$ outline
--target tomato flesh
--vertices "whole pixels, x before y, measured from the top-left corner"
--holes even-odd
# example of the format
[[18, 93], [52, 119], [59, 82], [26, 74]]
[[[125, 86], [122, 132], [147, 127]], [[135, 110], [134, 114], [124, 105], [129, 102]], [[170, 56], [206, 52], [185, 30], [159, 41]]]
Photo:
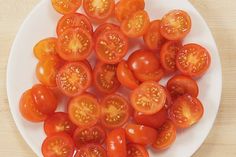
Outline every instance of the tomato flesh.
[[52, 4], [52, 5], [56, 11], [60, 13], [61, 14], [68, 14], [76, 12], [79, 7], [81, 6], [82, 2], [82, 0], [51, 0]]
[[151, 72], [145, 73], [139, 73], [135, 72], [134, 74], [137, 79], [141, 82], [150, 81], [154, 81], [158, 82], [164, 77], [165, 73], [163, 69], [161, 68], [160, 68], [156, 70]]
[[82, 146], [82, 147], [78, 149], [77, 154], [76, 152], [75, 157], [107, 157], [106, 152], [102, 146], [95, 144], [87, 144], [89, 145]]
[[111, 23], [106, 23], [99, 25], [95, 31], [93, 35], [94, 39], [96, 40], [98, 37], [99, 36], [104, 32], [111, 30], [119, 30], [119, 26], [116, 25]]
[[149, 155], [145, 147], [141, 145], [135, 144], [128, 144], [127, 147], [127, 157], [149, 157]]

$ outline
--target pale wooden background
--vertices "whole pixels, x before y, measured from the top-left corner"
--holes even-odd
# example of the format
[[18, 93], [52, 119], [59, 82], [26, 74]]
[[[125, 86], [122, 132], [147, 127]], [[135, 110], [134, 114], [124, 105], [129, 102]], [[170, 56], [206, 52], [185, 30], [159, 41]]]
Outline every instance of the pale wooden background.
[[[236, 82], [235, 84], [236, 73], [236, 0], [190, 0], [193, 4], [200, 12], [206, 20], [210, 27], [216, 40], [219, 50], [223, 67], [223, 92], [220, 110], [213, 128], [205, 142], [195, 154], [194, 157], [236, 157]], [[6, 92], [6, 66], [10, 48], [19, 27], [27, 15], [40, 0], [0, 0], [0, 157], [36, 157], [36, 156], [24, 141], [17, 130], [9, 110]]]

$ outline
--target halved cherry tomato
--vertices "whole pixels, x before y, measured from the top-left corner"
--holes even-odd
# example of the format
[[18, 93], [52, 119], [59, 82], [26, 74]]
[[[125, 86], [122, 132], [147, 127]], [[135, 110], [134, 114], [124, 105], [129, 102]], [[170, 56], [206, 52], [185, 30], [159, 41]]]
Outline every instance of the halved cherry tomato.
[[90, 86], [92, 82], [91, 69], [85, 63], [81, 62], [71, 62], [73, 63], [68, 63], [63, 66], [58, 73], [56, 79], [57, 85], [60, 90], [66, 95], [72, 97], [80, 94]]
[[122, 96], [115, 94], [111, 94], [113, 95], [109, 95], [104, 98], [101, 103], [102, 104], [101, 111], [101, 123], [107, 128], [116, 128], [120, 127], [126, 123], [128, 119], [130, 114], [129, 111], [129, 105], [126, 99]]
[[162, 47], [160, 53], [160, 61], [162, 66], [165, 70], [165, 71], [169, 73], [174, 72], [175, 72], [177, 68], [176, 67], [176, 56], [177, 54], [180, 50], [182, 46], [181, 42], [169, 41], [170, 42], [166, 42]]
[[161, 23], [160, 32], [162, 36], [169, 40], [173, 40], [178, 41], [176, 40], [181, 40], [190, 32], [191, 28], [191, 19], [187, 12], [186, 12], [182, 10], [173, 10], [168, 13], [162, 18]]
[[154, 50], [158, 51], [160, 50], [162, 45], [164, 44], [165, 40], [165, 39], [160, 33], [160, 25], [161, 21], [159, 20], [155, 20], [151, 22], [147, 31], [144, 35], [143, 38], [146, 45], [150, 50]]
[[161, 68], [158, 69], [152, 72], [144, 73], [139, 72], [141, 73], [134, 73], [136, 78], [140, 81], [142, 82], [149, 81], [154, 81], [158, 82], [164, 77], [165, 73], [163, 69]]
[[144, 0], [121, 0], [116, 4], [115, 9], [115, 15], [117, 19], [121, 22], [126, 19], [128, 18], [134, 13], [140, 10], [144, 10], [145, 4]]
[[52, 4], [52, 5], [56, 11], [62, 14], [67, 14], [76, 12], [79, 7], [81, 6], [82, 2], [82, 0], [51, 0]]
[[192, 44], [194, 43], [190, 44], [184, 45], [177, 55], [176, 60], [176, 64], [179, 71], [184, 74], [190, 76], [195, 77], [199, 77], [201, 76], [208, 70], [211, 63], [211, 58], [209, 52], [203, 47], [197, 44]]
[[191, 78], [187, 76], [181, 75], [177, 75], [173, 77], [167, 82], [167, 89], [170, 93], [171, 97], [174, 99], [185, 94], [188, 94], [194, 97], [197, 97], [199, 92], [198, 86], [196, 81]]
[[47, 136], [50, 136], [60, 132], [65, 132], [71, 135], [73, 135], [74, 131], [76, 128], [76, 126], [71, 122], [67, 113], [61, 112], [56, 112], [45, 120], [44, 125], [44, 130]]
[[96, 21], [101, 22], [99, 21], [104, 21], [109, 18], [112, 14], [115, 6], [115, 4], [114, 0], [83, 0], [83, 7], [86, 14], [91, 18]]
[[162, 109], [165, 104], [166, 100], [166, 96], [165, 89], [160, 85], [156, 82], [152, 81], [147, 81], [149, 82], [145, 82], [142, 84], [132, 92], [131, 97], [131, 104], [134, 108], [135, 110], [143, 113], [147, 115], [151, 115], [156, 113]]
[[169, 115], [171, 119], [177, 127], [182, 128], [187, 128], [193, 125], [199, 121], [203, 115], [204, 109], [202, 103], [196, 98], [189, 95], [185, 95], [176, 99], [173, 104], [170, 108], [169, 113]]
[[71, 99], [68, 105], [68, 112], [70, 120], [75, 124], [80, 127], [90, 127], [94, 125], [98, 122], [100, 115], [100, 107], [96, 98], [96, 97], [88, 93], [84, 93], [84, 94], [77, 96]]
[[89, 144], [87, 145], [82, 146], [84, 147], [80, 147], [74, 157], [107, 157], [106, 152], [102, 146], [95, 144]]
[[139, 83], [139, 82], [135, 77], [131, 70], [129, 68], [127, 62], [123, 60], [124, 61], [122, 61], [118, 64], [117, 71], [117, 77], [120, 83], [124, 86], [130, 89], [134, 89], [138, 87]]
[[119, 26], [116, 25], [111, 23], [106, 23], [102, 24], [96, 28], [96, 29], [93, 35], [94, 39], [96, 40], [98, 36], [101, 36], [99, 35], [106, 31], [113, 30], [119, 30], [120, 29]]
[[74, 61], [83, 60], [87, 58], [91, 53], [93, 48], [93, 42], [91, 34], [84, 30], [80, 28], [70, 28], [66, 30], [58, 37], [57, 47], [56, 48], [58, 53], [61, 58], [67, 61]]
[[35, 45], [33, 49], [35, 57], [40, 60], [42, 60], [50, 56], [54, 56], [57, 55], [56, 48], [57, 38], [56, 38], [50, 37], [52, 38], [47, 38], [40, 41]]
[[89, 20], [85, 15], [78, 13], [71, 13], [73, 14], [68, 14], [63, 16], [58, 22], [56, 30], [57, 31], [57, 35], [60, 36], [63, 32], [64, 34], [65, 30], [69, 29], [70, 28], [80, 28], [86, 31], [91, 34], [93, 32], [93, 28]]
[[148, 145], [153, 143], [153, 141], [154, 143], [157, 137], [157, 131], [154, 129], [153, 128], [142, 125], [130, 124], [128, 124], [125, 129], [127, 139], [133, 143], [144, 145]]
[[126, 54], [128, 51], [128, 40], [126, 36], [119, 30], [113, 29], [115, 30], [109, 30], [104, 32], [97, 37], [95, 45], [95, 49], [98, 59], [105, 63], [110, 64], [115, 64], [120, 62]]
[[146, 149], [143, 145], [135, 144], [128, 144], [127, 147], [127, 157], [149, 157], [149, 155]]
[[32, 90], [30, 89], [26, 91], [22, 94], [22, 95], [20, 99], [19, 105], [19, 109], [22, 116], [27, 120], [31, 122], [40, 122], [44, 121], [47, 117], [47, 115], [42, 113], [36, 108], [36, 104], [32, 95]]
[[55, 134], [46, 138], [43, 143], [42, 146], [42, 153], [44, 157], [72, 157], [74, 153], [75, 148], [74, 145], [72, 138], [67, 134], [65, 133], [59, 133]]
[[107, 156], [110, 157], [126, 157], [127, 155], [126, 143], [125, 132], [123, 128], [119, 128], [114, 130], [109, 133], [108, 132], [106, 145], [107, 147]]
[[150, 20], [147, 12], [143, 10], [139, 11], [138, 11], [131, 15], [129, 18], [122, 21], [121, 28], [122, 32], [127, 36], [131, 38], [135, 38], [140, 37], [144, 35], [148, 29], [150, 22]]
[[93, 75], [94, 80], [94, 84], [97, 89], [101, 92], [106, 93], [114, 93], [120, 86], [120, 84], [118, 80], [116, 75], [116, 71], [117, 65], [107, 64], [103, 64], [105, 63], [98, 62], [95, 67]]
[[101, 126], [97, 125], [92, 127], [86, 128], [77, 128], [74, 133], [73, 138], [75, 143], [77, 147], [79, 147], [85, 144], [91, 143], [98, 144], [102, 144], [104, 141], [106, 137], [106, 135], [105, 131]]
[[165, 88], [166, 94], [166, 99], [165, 108], [168, 109], [172, 106], [173, 102], [172, 98], [169, 91]]
[[168, 149], [167, 148], [172, 144], [173, 144], [176, 138], [176, 128], [172, 121], [169, 120], [167, 121], [159, 128], [158, 128], [157, 132], [158, 130], [158, 135], [156, 140], [152, 145], [152, 147], [158, 150]]
[[135, 111], [134, 114], [134, 119], [137, 124], [144, 125], [155, 128], [159, 128], [166, 121], [168, 117], [167, 110], [163, 107], [160, 111], [152, 115], [146, 115], [140, 112]]

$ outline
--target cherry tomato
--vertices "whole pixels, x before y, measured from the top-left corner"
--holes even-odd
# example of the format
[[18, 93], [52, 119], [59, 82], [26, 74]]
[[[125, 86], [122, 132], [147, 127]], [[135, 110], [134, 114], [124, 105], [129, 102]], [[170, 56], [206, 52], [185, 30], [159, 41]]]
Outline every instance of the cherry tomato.
[[196, 81], [191, 78], [187, 76], [181, 75], [177, 75], [173, 77], [167, 82], [167, 89], [170, 93], [172, 98], [174, 98], [174, 99], [185, 94], [189, 94], [194, 97], [197, 97], [199, 92], [198, 86]]
[[167, 121], [159, 128], [158, 128], [157, 132], [158, 130], [158, 135], [156, 140], [152, 145], [153, 148], [157, 150], [161, 150], [169, 148], [171, 144], [173, 144], [176, 138], [176, 128], [172, 121], [169, 120]]
[[172, 98], [169, 91], [165, 88], [166, 94], [166, 99], [165, 108], [168, 109], [172, 106], [173, 102]]
[[144, 0], [121, 0], [116, 4], [115, 9], [115, 15], [117, 19], [121, 22], [126, 19], [128, 18], [134, 13], [140, 10], [144, 10], [145, 4]]
[[88, 16], [94, 20], [99, 22], [104, 21], [109, 18], [112, 14], [115, 6], [115, 4], [114, 0], [83, 0], [83, 7], [85, 12]]
[[138, 88], [137, 88], [132, 92], [131, 97], [131, 104], [134, 108], [135, 110], [143, 113], [147, 115], [151, 115], [156, 113], [162, 109], [165, 104], [166, 100], [166, 96], [165, 89], [160, 85], [156, 82], [150, 81], [142, 83]]
[[33, 49], [35, 57], [40, 60], [42, 60], [50, 56], [54, 56], [57, 55], [56, 48], [57, 38], [56, 38], [50, 37], [52, 38], [47, 38], [40, 41], [35, 45]]
[[30, 89], [26, 91], [22, 94], [22, 95], [20, 99], [19, 105], [19, 109], [22, 116], [27, 120], [31, 122], [40, 122], [44, 121], [47, 117], [47, 115], [42, 113], [36, 108], [36, 104], [32, 95], [32, 90]]
[[193, 125], [199, 121], [203, 115], [204, 109], [202, 103], [196, 98], [189, 95], [183, 95], [185, 96], [181, 96], [175, 100], [169, 111], [169, 115], [171, 119], [178, 128], [187, 128]]
[[93, 75], [94, 80], [94, 84], [95, 86], [100, 92], [105, 93], [114, 93], [120, 86], [120, 84], [118, 80], [116, 75], [116, 71], [117, 65], [107, 64], [103, 64], [105, 63], [98, 62], [95, 67]]
[[42, 153], [44, 157], [73, 157], [74, 151], [75, 149], [74, 144], [72, 139], [68, 134], [64, 133], [59, 133], [55, 134], [46, 138], [43, 143], [42, 146]]
[[73, 138], [75, 143], [77, 147], [79, 147], [85, 144], [91, 143], [98, 144], [102, 144], [104, 141], [106, 137], [106, 135], [105, 131], [101, 126], [97, 125], [92, 127], [86, 128], [77, 128], [75, 132], [74, 133]]
[[85, 15], [78, 13], [71, 13], [73, 14], [68, 14], [63, 16], [59, 21], [57, 25], [56, 32], [57, 30], [57, 35], [59, 36], [65, 32], [65, 30], [69, 29], [70, 28], [80, 28], [86, 31], [91, 34], [93, 32], [93, 28], [89, 20]]
[[98, 122], [100, 115], [100, 107], [96, 98], [92, 95], [88, 93], [84, 93], [84, 94], [77, 96], [71, 99], [68, 105], [68, 112], [70, 120], [75, 124], [80, 127], [90, 127], [94, 125]]
[[114, 130], [109, 133], [108, 132], [107, 139], [107, 143], [106, 141], [107, 149], [107, 156], [110, 157], [125, 157], [127, 156], [126, 143], [125, 132], [123, 128], [119, 128]]
[[145, 147], [141, 145], [137, 144], [128, 144], [127, 147], [127, 157], [149, 157], [149, 155]]
[[181, 40], [190, 32], [191, 28], [191, 19], [187, 12], [186, 12], [182, 10], [174, 10], [172, 11], [171, 11], [164, 16], [161, 21], [160, 32], [162, 36], [169, 40], [173, 40], [178, 41], [176, 40]]
[[131, 15], [129, 18], [122, 21], [121, 28], [122, 32], [127, 36], [131, 38], [135, 38], [140, 37], [144, 35], [148, 29], [150, 22], [150, 20], [147, 12], [143, 10], [140, 10]]
[[58, 73], [56, 78], [57, 86], [61, 91], [61, 92], [70, 97], [75, 96], [80, 94], [90, 86], [92, 82], [91, 69], [83, 62], [71, 62], [73, 63], [68, 63], [63, 66]]
[[74, 157], [107, 157], [106, 152], [102, 146], [95, 144], [90, 144], [80, 147]]
[[72, 28], [65, 30], [58, 38], [57, 46], [56, 48], [58, 53], [61, 58], [67, 61], [77, 61], [86, 59], [91, 53], [93, 48], [93, 42], [91, 34], [84, 30], [80, 28]]
[[153, 141], [154, 143], [157, 137], [157, 131], [154, 129], [153, 128], [142, 125], [130, 124], [128, 124], [125, 129], [127, 139], [133, 143], [144, 145], [148, 145], [153, 143]]
[[161, 68], [160, 68], [156, 70], [151, 72], [145, 73], [140, 73], [142, 72], [138, 73], [136, 73], [138, 72], [134, 73], [136, 78], [140, 81], [142, 82], [149, 81], [154, 81], [158, 82], [159, 81], [164, 77], [165, 73], [163, 69]]
[[116, 25], [111, 23], [106, 23], [99, 25], [95, 31], [93, 35], [94, 39], [96, 40], [98, 36], [101, 36], [99, 35], [106, 31], [115, 30], [119, 30], [119, 26]]
[[159, 51], [160, 50], [162, 45], [164, 44], [165, 40], [160, 33], [160, 25], [161, 21], [159, 20], [155, 20], [151, 22], [147, 31], [144, 35], [143, 38], [145, 43], [147, 47], [151, 50]]
[[134, 114], [134, 120], [135, 120], [137, 124], [144, 125], [155, 128], [159, 128], [166, 121], [168, 117], [167, 110], [164, 108], [163, 107], [160, 111], [152, 115], [146, 115], [140, 112], [135, 111]]
[[82, 2], [82, 0], [51, 0], [52, 4], [52, 5], [56, 11], [60, 13], [61, 14], [68, 14], [76, 12], [79, 7], [81, 6]]
[[128, 51], [128, 40], [126, 36], [119, 30], [113, 29], [114, 30], [109, 30], [104, 32], [98, 36], [96, 40], [95, 47], [96, 54], [99, 60], [105, 63], [110, 64], [115, 64], [120, 62], [126, 54]]
[[74, 131], [76, 128], [76, 126], [71, 122], [67, 113], [61, 112], [56, 112], [45, 120], [44, 125], [44, 130], [47, 136], [50, 136], [60, 132], [65, 132], [71, 135], [73, 135]]
[[165, 71], [169, 73], [174, 72], [175, 72], [177, 68], [176, 67], [176, 56], [177, 54], [180, 50], [182, 46], [181, 42], [169, 41], [170, 42], [166, 42], [162, 47], [160, 53], [160, 61], [162, 66], [165, 70]]
[[135, 77], [131, 70], [129, 68], [127, 62], [123, 60], [124, 61], [122, 61], [118, 64], [117, 71], [117, 77], [120, 83], [124, 86], [130, 89], [134, 89], [138, 87], [139, 83], [139, 82]]
[[190, 76], [195, 77], [199, 77], [203, 75], [208, 69], [210, 65], [211, 61], [211, 58], [209, 53], [206, 49], [201, 46], [197, 44], [186, 44], [188, 45], [184, 45], [177, 55], [176, 60], [176, 64], [179, 71], [184, 74]]

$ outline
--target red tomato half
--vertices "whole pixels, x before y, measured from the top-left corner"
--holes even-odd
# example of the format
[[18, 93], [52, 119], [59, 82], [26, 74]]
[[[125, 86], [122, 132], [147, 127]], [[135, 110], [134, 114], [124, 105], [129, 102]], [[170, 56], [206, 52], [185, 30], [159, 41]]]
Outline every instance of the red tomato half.
[[80, 147], [74, 157], [107, 157], [106, 152], [102, 146], [95, 144], [89, 144], [87, 145], [82, 146], [84, 147]]
[[149, 157], [149, 155], [145, 147], [141, 145], [135, 144], [128, 144], [127, 147], [127, 157]]
[[79, 7], [81, 6], [82, 0], [51, 0], [52, 4], [52, 5], [56, 11], [62, 14], [67, 14], [76, 12]]
[[163, 69], [161, 68], [158, 69], [152, 72], [144, 73], [134, 73], [136, 78], [141, 82], [150, 81], [154, 81], [158, 82], [164, 77], [165, 73]]
[[113, 30], [119, 30], [119, 26], [116, 25], [111, 23], [103, 23], [105, 24], [100, 24], [102, 25], [98, 26], [93, 35], [94, 39], [96, 40], [98, 36], [101, 36], [99, 35], [106, 31]]

